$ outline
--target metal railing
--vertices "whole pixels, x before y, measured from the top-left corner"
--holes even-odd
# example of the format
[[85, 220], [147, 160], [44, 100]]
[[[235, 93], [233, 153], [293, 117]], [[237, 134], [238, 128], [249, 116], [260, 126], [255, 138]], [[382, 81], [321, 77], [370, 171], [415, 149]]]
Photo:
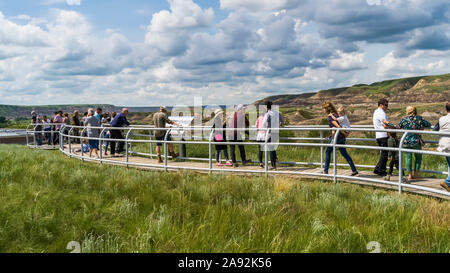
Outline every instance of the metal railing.
[[[330, 178], [336, 182], [340, 180], [366, 182], [381, 184], [397, 187], [400, 194], [405, 188], [450, 197], [450, 192], [430, 187], [403, 183], [403, 171], [398, 172], [398, 183], [381, 179], [343, 175], [337, 173], [338, 168], [348, 169], [348, 165], [337, 163], [337, 149], [342, 148], [354, 149], [398, 152], [400, 169], [403, 170], [403, 154], [411, 153], [444, 157], [450, 157], [450, 153], [443, 153], [435, 151], [406, 149], [402, 144], [409, 134], [418, 134], [431, 137], [450, 137], [450, 132], [417, 131], [407, 130], [377, 130], [370, 126], [355, 126], [351, 128], [339, 129], [333, 129], [326, 126], [292, 126], [273, 129], [259, 129], [255, 128], [237, 129], [233, 128], [217, 129], [210, 127], [196, 127], [170, 128], [162, 129], [151, 126], [143, 125], [119, 128], [115, 127], [89, 127], [91, 129], [99, 129], [99, 138], [90, 138], [86, 133], [87, 127], [58, 124], [63, 126], [59, 132], [60, 143], [59, 148], [63, 153], [70, 157], [86, 160], [130, 166], [154, 168], [165, 170], [186, 170], [214, 172], [256, 173], [268, 175], [276, 174], [299, 175], [322, 178]], [[333, 172], [329, 174], [295, 170], [269, 170], [268, 146], [302, 147], [308, 147], [320, 150], [320, 162], [276, 162], [281, 165], [296, 166], [311, 166], [323, 168], [324, 164], [324, 151], [328, 148], [332, 148]], [[213, 148], [214, 144], [227, 145], [259, 146], [264, 148], [264, 169], [256, 170], [233, 168], [213, 168]], [[174, 162], [169, 164], [168, 144], [179, 144], [179, 150], [184, 145], [208, 145], [208, 158], [180, 157], [181, 160], [196, 162], [208, 162], [207, 167], [197, 167], [183, 166]], [[347, 138], [347, 142], [356, 142], [355, 144], [338, 144], [337, 139], [341, 131], [356, 133], [368, 133], [385, 132], [396, 133], [401, 137], [399, 147], [393, 148], [366, 145], [362, 145], [357, 142], [374, 142], [374, 138]], [[219, 143], [214, 141], [214, 134], [217, 130], [221, 132], [228, 131], [264, 131], [266, 136], [264, 143], [255, 141], [238, 142], [228, 141]], [[99, 158], [86, 157], [81, 147], [81, 155], [72, 152], [72, 142], [78, 139], [81, 144], [83, 139], [99, 140]], [[120, 161], [103, 157], [102, 146], [104, 141], [123, 142], [125, 147], [125, 161]], [[133, 156], [153, 158], [156, 154], [152, 152], [154, 144], [162, 142], [164, 148], [162, 156], [165, 160], [160, 164], [155, 164], [134, 162], [129, 159]], [[279, 137], [279, 142], [269, 142], [269, 132], [277, 134], [287, 131], [298, 133], [309, 133], [314, 132], [318, 133], [319, 137]], [[124, 139], [112, 139], [103, 137], [106, 130], [120, 130], [124, 132]], [[133, 144], [150, 144], [149, 153], [133, 151]], [[420, 170], [420, 172], [438, 175], [448, 175], [450, 171], [428, 170]], [[154, 131], [165, 131], [165, 136], [163, 141], [154, 140]], [[185, 132], [200, 130], [203, 135], [196, 137], [184, 137]], [[365, 168], [374, 170], [375, 166], [354, 164], [358, 168]], [[176, 140], [168, 141], [169, 134], [173, 135]], [[331, 140], [327, 136], [334, 130], [334, 136]], [[77, 136], [72, 133], [76, 130], [82, 133]], [[66, 149], [64, 139], [66, 139], [68, 151]], [[436, 141], [430, 141], [427, 143], [436, 143]], [[206, 136], [203, 132], [209, 132]], [[29, 133], [36, 133], [34, 130]], [[375, 162], [379, 158], [374, 158]]]

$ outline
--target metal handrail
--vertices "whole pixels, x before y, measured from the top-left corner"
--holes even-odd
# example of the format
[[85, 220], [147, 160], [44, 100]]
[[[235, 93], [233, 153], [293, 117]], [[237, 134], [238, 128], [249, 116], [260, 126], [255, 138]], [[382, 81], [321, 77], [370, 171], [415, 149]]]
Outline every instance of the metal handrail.
[[[92, 127], [65, 125], [61, 123], [60, 138], [60, 151], [69, 156], [82, 159], [83, 161], [87, 159], [82, 151], [81, 156], [72, 153], [71, 144], [71, 139], [87, 139], [83, 134], [87, 128], [103, 130], [99, 138], [86, 137], [91, 140], [108, 141], [113, 141], [102, 137], [105, 130], [122, 130], [127, 131], [125, 139], [114, 139], [115, 142], [124, 141], [127, 148], [125, 150], [127, 158], [125, 162], [122, 162], [106, 159], [101, 156], [97, 159], [89, 158], [89, 160], [119, 164], [147, 167], [163, 168], [166, 171], [174, 169], [199, 170], [206, 171], [210, 173], [218, 171], [222, 172], [253, 173], [263, 173], [267, 176], [270, 174], [297, 174], [332, 178], [336, 182], [340, 179], [344, 179], [358, 181], [372, 182], [394, 186], [398, 186], [398, 192], [401, 194], [404, 188], [414, 189], [447, 196], [450, 196], [450, 193], [423, 186], [413, 185], [403, 183], [403, 172], [399, 170], [399, 182], [391, 182], [377, 179], [345, 176], [337, 173], [338, 167], [347, 165], [337, 163], [337, 148], [348, 148], [372, 150], [387, 151], [394, 151], [399, 153], [399, 169], [403, 171], [403, 162], [402, 155], [405, 153], [411, 153], [441, 156], [450, 156], [450, 153], [446, 153], [422, 150], [412, 150], [406, 148], [402, 145], [408, 134], [418, 134], [445, 137], [450, 137], [450, 132], [419, 131], [391, 129], [373, 129], [368, 126], [363, 128], [332, 128], [319, 126], [271, 128], [220, 128], [220, 130], [227, 131], [265, 131], [265, 139], [264, 143], [265, 151], [265, 170], [257, 170], [221, 169], [214, 168], [212, 163], [213, 137], [215, 128], [202, 126], [203, 127], [182, 127], [188, 130], [198, 128], [209, 130], [209, 137], [203, 142], [204, 137], [199, 141], [179, 141], [175, 140], [167, 141], [171, 131], [177, 128], [156, 128], [147, 126], [111, 127]], [[333, 151], [334, 167], [333, 174], [321, 174], [296, 171], [277, 171], [268, 169], [268, 145], [281, 146], [306, 147], [316, 147], [321, 149], [321, 162], [286, 162], [286, 164], [311, 165], [315, 165], [323, 167], [323, 152], [325, 148], [333, 147]], [[168, 144], [199, 144], [208, 145], [209, 154], [207, 159], [202, 158], [196, 159], [186, 157], [183, 159], [200, 160], [207, 160], [209, 164], [207, 168], [190, 167], [176, 166], [168, 164]], [[343, 130], [353, 132], [394, 132], [402, 135], [399, 147], [394, 148], [362, 145], [349, 145], [338, 144], [337, 140], [340, 133]], [[151, 131], [165, 131], [164, 142], [164, 165], [149, 164], [130, 162], [129, 155], [136, 153], [128, 149], [129, 144], [138, 143], [143, 143], [150, 144], [163, 142], [161, 141], [151, 140]], [[307, 132], [316, 131], [320, 132], [320, 137], [303, 139], [285, 137], [276, 142], [269, 142], [269, 130], [275, 134], [282, 131]], [[150, 139], [133, 139], [134, 136], [133, 131], [140, 131], [143, 130], [149, 130], [150, 134], [144, 137], [150, 137]], [[220, 143], [224, 145], [262, 145], [262, 142], [238, 142], [229, 141]], [[334, 137], [330, 143], [324, 141], [324, 132], [335, 132]], [[69, 147], [69, 152], [66, 152], [63, 145], [64, 137], [68, 137]], [[302, 140], [315, 141], [320, 143], [291, 142], [293, 143], [281, 142], [285, 140], [302, 141]], [[81, 136], [72, 136], [73, 129], [83, 129]], [[449, 173], [430, 170], [422, 170], [425, 172], [431, 172], [444, 175]], [[355, 165], [358, 167], [370, 168], [374, 166]], [[152, 156], [152, 146], [149, 154], [138, 153], [140, 154]], [[67, 136], [63, 130], [69, 128]], [[353, 141], [362, 141], [360, 138]], [[348, 137], [348, 142], [353, 140]], [[142, 135], [136, 134], [139, 138]]]

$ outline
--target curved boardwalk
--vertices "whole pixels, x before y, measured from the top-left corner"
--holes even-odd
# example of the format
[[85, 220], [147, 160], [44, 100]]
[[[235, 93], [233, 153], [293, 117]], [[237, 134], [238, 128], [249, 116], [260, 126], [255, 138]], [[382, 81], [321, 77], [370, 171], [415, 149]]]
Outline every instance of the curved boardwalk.
[[[284, 173], [274, 173], [269, 171], [269, 176], [285, 176], [305, 179], [326, 180], [333, 180], [333, 178], [321, 176], [322, 168], [317, 168], [294, 166], [285, 166], [281, 165], [277, 168], [277, 172], [286, 172]], [[167, 171], [180, 171], [187, 170], [202, 173], [208, 173], [209, 162], [201, 162], [177, 160], [168, 160]], [[146, 170], [150, 170], [165, 171], [164, 163], [158, 163], [156, 159], [147, 158], [135, 156], [129, 156], [128, 161], [130, 167]], [[219, 173], [239, 175], [259, 175], [263, 176], [266, 174], [255, 172], [263, 170], [256, 164], [251, 164], [245, 167], [241, 165], [237, 168], [227, 167], [216, 167], [214, 163], [213, 168], [214, 173]], [[423, 178], [423, 179], [411, 181], [411, 184], [435, 189], [446, 193], [439, 184], [444, 180], [440, 179]], [[338, 178], [339, 181], [362, 185], [394, 190], [398, 190], [398, 186], [384, 184], [375, 182], [359, 181], [354, 179], [342, 178]], [[403, 188], [403, 192], [413, 193], [450, 200], [450, 197], [443, 194], [434, 193], [408, 188]], [[103, 156], [103, 164], [108, 164], [126, 166], [126, 157], [113, 157], [109, 156]], [[75, 151], [80, 149], [80, 145], [72, 144], [72, 151], [68, 152], [68, 146], [64, 145], [64, 152], [66, 155], [81, 159], [81, 153]], [[361, 171], [357, 177], [375, 179], [381, 179], [369, 171]], [[338, 169], [337, 175], [351, 176], [351, 170]], [[90, 159], [86, 153], [84, 161], [102, 163], [94, 158]], [[392, 176], [390, 182], [398, 183], [398, 176]], [[330, 174], [334, 172], [332, 164], [330, 167]], [[301, 173], [298, 174], [288, 174], [293, 171]], [[227, 170], [233, 170], [233, 172], [227, 172]]]

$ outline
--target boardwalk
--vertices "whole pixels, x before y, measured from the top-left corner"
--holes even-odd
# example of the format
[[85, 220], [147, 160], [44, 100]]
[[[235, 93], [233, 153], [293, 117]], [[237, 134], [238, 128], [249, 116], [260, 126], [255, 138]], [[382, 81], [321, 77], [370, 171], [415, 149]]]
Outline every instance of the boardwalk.
[[[327, 180], [333, 180], [333, 177], [325, 177], [321, 176], [322, 169], [318, 168], [295, 166], [284, 166], [282, 165], [277, 168], [276, 173], [269, 171], [269, 176], [282, 176], [306, 179]], [[167, 171], [178, 171], [189, 170], [201, 173], [209, 173], [209, 162], [200, 162], [177, 160], [168, 160]], [[265, 174], [261, 173], [262, 169], [256, 164], [250, 164], [245, 167], [241, 165], [237, 168], [229, 167], [216, 167], [214, 163], [212, 171], [218, 173], [240, 175], [259, 175], [264, 176]], [[138, 168], [138, 169], [164, 171], [164, 163], [158, 163], [156, 159], [147, 158], [135, 156], [129, 156], [128, 161], [129, 167]], [[361, 185], [394, 190], [398, 190], [398, 185], [390, 185], [374, 182], [360, 181], [353, 179], [343, 178], [339, 178], [338, 181], [345, 182], [349, 182]], [[442, 179], [423, 178], [419, 180], [415, 180], [410, 183], [413, 185], [422, 186], [435, 189], [440, 191], [445, 192], [440, 185]], [[113, 157], [109, 156], [103, 156], [103, 164], [108, 164], [126, 166], [126, 157]], [[449, 196], [407, 188], [403, 188], [404, 192], [415, 193], [450, 200]], [[369, 171], [360, 171], [358, 178], [381, 179]], [[75, 151], [80, 150], [80, 145], [72, 145], [71, 156], [81, 159], [81, 153]], [[337, 174], [343, 176], [350, 176], [352, 170], [338, 169]], [[390, 182], [398, 183], [398, 176], [392, 176]], [[88, 158], [88, 154], [85, 154], [85, 161], [101, 162]], [[66, 144], [64, 147], [65, 153], [69, 154], [68, 147]], [[330, 174], [334, 173], [331, 166]], [[290, 172], [299, 172], [294, 174]], [[42, 148], [47, 149], [44, 145]]]

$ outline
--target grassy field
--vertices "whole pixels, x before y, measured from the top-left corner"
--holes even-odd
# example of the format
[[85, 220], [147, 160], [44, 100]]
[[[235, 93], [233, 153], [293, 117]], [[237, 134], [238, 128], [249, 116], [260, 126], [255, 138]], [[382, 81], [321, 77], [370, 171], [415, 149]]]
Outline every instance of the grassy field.
[[353, 185], [327, 183], [316, 181], [308, 182], [285, 178], [269, 178], [240, 176], [204, 175], [190, 172], [178, 173], [149, 172], [104, 165], [90, 164], [67, 158], [56, 151], [34, 151], [21, 146], [0, 145], [0, 252], [67, 252], [66, 245], [71, 241], [80, 241], [83, 252], [368, 252], [366, 245], [374, 240], [381, 244], [383, 252], [450, 252], [450, 227], [449, 203], [412, 195], [399, 196], [395, 193]]

